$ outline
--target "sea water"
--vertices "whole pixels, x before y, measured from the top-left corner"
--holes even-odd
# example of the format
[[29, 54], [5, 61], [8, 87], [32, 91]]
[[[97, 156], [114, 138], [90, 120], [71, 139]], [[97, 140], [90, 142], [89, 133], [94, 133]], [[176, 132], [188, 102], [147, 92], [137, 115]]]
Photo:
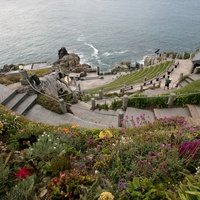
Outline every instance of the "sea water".
[[93, 66], [99, 65], [105, 70], [109, 69], [112, 65], [123, 60], [137, 61], [142, 60], [143, 56], [149, 54], [153, 54], [158, 47], [162, 51], [192, 51], [200, 47], [200, 39], [199, 35], [200, 31], [200, 0], [107, 0], [9, 0], [0, 0], [0, 68], [3, 64], [41, 62], [46, 61], [50, 63], [54, 62], [57, 58], [57, 52], [59, 48], [64, 47], [70, 52], [77, 53], [80, 57], [82, 63], [87, 63]]

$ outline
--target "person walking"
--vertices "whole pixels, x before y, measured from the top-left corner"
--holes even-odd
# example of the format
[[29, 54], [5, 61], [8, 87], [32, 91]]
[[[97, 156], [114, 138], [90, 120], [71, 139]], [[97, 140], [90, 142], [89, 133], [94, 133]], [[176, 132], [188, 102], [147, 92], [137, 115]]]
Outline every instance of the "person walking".
[[164, 91], [165, 89], [165, 88], [169, 89], [169, 86], [171, 82], [170, 76], [167, 76], [167, 78], [165, 78], [165, 84]]

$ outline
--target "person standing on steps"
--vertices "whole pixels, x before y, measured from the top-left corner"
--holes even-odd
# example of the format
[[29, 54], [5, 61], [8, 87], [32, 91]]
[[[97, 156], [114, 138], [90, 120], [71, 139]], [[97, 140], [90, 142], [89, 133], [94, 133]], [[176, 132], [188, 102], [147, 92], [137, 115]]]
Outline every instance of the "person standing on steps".
[[165, 85], [164, 90], [165, 88], [169, 89], [169, 86], [171, 82], [170, 76], [167, 76], [165, 79]]

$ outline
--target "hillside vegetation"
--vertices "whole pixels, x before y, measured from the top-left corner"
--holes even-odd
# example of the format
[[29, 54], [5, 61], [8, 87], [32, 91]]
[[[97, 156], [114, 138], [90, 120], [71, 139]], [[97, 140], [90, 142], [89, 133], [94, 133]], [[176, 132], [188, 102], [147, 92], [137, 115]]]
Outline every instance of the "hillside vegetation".
[[151, 124], [144, 120], [144, 115], [137, 116], [137, 122], [132, 124], [132, 128], [97, 130], [99, 129], [82, 129], [75, 124], [67, 126], [63, 126], [55, 127], [32, 122], [22, 117], [17, 116], [0, 105], [0, 199], [14, 200], [59, 199], [63, 199], [72, 200], [76, 199], [87, 200], [141, 200], [145, 199], [154, 200], [163, 199], [174, 200], [198, 200], [200, 192], [200, 128], [188, 125], [183, 118], [164, 119]]

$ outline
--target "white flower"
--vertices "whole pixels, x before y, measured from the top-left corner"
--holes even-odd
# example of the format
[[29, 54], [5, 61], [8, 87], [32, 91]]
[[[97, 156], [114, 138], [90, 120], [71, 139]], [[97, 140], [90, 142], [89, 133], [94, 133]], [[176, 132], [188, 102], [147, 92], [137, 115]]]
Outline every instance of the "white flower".
[[53, 148], [56, 149], [55, 145]]

